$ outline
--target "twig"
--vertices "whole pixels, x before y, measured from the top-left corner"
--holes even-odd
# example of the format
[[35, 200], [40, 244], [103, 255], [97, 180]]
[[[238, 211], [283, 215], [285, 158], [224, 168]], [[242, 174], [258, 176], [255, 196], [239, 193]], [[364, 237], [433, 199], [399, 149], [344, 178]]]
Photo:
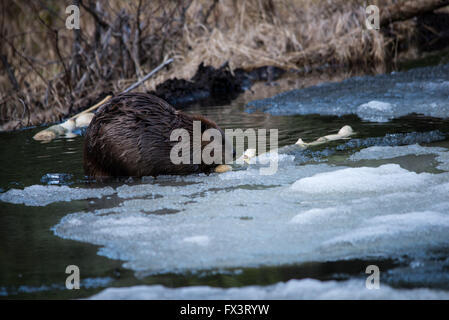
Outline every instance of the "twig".
[[89, 13], [90, 13], [97, 23], [102, 27], [106, 29], [108, 27], [110, 27], [108, 23], [107, 23], [99, 17], [97, 13], [92, 9], [88, 6], [85, 5], [82, 0], [80, 0], [80, 5]]
[[30, 119], [31, 116], [30, 111], [26, 103], [20, 98], [17, 99], [22, 103], [24, 111], [23, 110], [22, 118], [24, 118], [25, 111], [28, 115], [27, 124], [28, 127]]
[[24, 55], [14, 47], [14, 45], [7, 39], [1, 35], [0, 35], [5, 42], [9, 45], [14, 52], [16, 54], [26, 62], [30, 67], [44, 83], [48, 86], [48, 82], [47, 81], [39, 71], [34, 67], [32, 62]]
[[213, 2], [208, 9], [204, 16], [202, 20], [202, 24], [206, 25], [207, 24], [207, 20], [212, 12], [216, 6], [218, 2], [218, 0], [214, 0]]
[[173, 58], [171, 58], [167, 60], [154, 69], [143, 78], [137, 82], [130, 86], [122, 92], [124, 93], [128, 92], [134, 89], [139, 86], [153, 75], [159, 71], [164, 67], [172, 62], [173, 62]]
[[0, 54], [0, 60], [1, 60], [6, 71], [8, 75], [8, 77], [15, 91], [19, 92], [19, 87], [18, 83], [14, 74], [14, 71], [11, 65], [8, 63], [6, 55]]
[[141, 34], [140, 19], [142, 4], [142, 0], [139, 0], [139, 1], [136, 14], [136, 26], [135, 35], [133, 46], [133, 53], [136, 66], [136, 72], [138, 72], [138, 79], [140, 79], [142, 75], [142, 72], [140, 64], [141, 38]]
[[54, 47], [57, 55], [63, 67], [65, 74], [65, 76], [66, 84], [69, 90], [71, 96], [73, 96], [72, 91], [72, 87], [70, 73], [65, 63], [59, 48], [59, 36], [58, 31], [57, 29], [53, 29], [39, 16], [37, 16], [38, 20], [49, 30], [49, 33], [53, 34], [54, 38]]

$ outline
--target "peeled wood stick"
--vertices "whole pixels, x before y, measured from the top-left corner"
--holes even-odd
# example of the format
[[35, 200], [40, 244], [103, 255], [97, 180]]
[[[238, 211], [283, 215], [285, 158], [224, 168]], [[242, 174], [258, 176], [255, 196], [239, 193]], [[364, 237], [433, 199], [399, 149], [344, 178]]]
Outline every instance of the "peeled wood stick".
[[75, 115], [68, 119], [75, 119], [81, 115], [92, 111], [96, 109], [101, 105], [108, 101], [112, 96], [113, 95], [108, 95], [102, 100], [96, 104], [81, 112]]
[[[311, 146], [315, 146], [342, 139], [349, 139], [350, 136], [357, 134], [353, 130], [349, 125], [345, 125], [339, 130], [337, 134], [332, 134], [321, 137], [310, 143], [305, 143], [300, 137], [293, 147], [296, 145], [304, 149]], [[215, 169], [215, 172], [222, 173], [233, 170], [233, 165], [236, 164], [240, 165], [245, 161], [248, 165], [252, 164], [251, 159], [263, 155], [261, 154], [257, 155], [256, 149], [248, 148], [243, 154], [243, 155], [230, 165], [226, 164], [222, 165], [218, 165]], [[269, 151], [262, 154], [268, 154], [272, 152], [278, 153], [280, 151], [277, 149], [273, 149]], [[291, 146], [285, 146], [286, 149]]]
[[[90, 112], [96, 109], [103, 104], [109, 100], [113, 96], [109, 95], [101, 101], [85, 110], [73, 116], [64, 122], [63, 123], [54, 125], [37, 133], [33, 138], [35, 140], [48, 142], [54, 139], [58, 136], [66, 133], [72, 131], [75, 127], [75, 119], [82, 115]], [[173, 62], [172, 57], [164, 62], [154, 69], [143, 78], [126, 88], [122, 93], [126, 93], [131, 91], [139, 86], [160, 70], [165, 66]]]
[[304, 142], [300, 137], [298, 140], [295, 144], [300, 146], [304, 148], [306, 148], [310, 146], [315, 146], [327, 143], [331, 141], [333, 141], [343, 139], [347, 139], [352, 135], [356, 134], [353, 130], [349, 125], [346, 125], [340, 129], [337, 134], [333, 134], [324, 136], [319, 138], [312, 142], [308, 143]]

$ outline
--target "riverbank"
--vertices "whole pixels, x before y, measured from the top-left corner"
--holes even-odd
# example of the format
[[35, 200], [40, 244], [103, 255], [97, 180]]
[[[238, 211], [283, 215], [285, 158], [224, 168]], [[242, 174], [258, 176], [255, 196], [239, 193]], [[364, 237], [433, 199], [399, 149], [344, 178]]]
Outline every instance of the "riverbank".
[[[397, 69], [400, 61], [421, 58], [429, 48], [440, 49], [445, 46], [445, 23], [447, 9], [443, 8], [416, 18], [384, 25], [380, 31], [365, 29], [365, 5], [359, 0], [326, 2], [309, 0], [258, 1], [252, 0], [237, 2], [225, 1], [184, 0], [177, 3], [153, 3], [149, 5], [140, 1], [131, 1], [124, 4], [117, 1], [98, 1], [80, 5], [80, 29], [67, 30], [65, 26], [65, 8], [63, 4], [48, 2], [30, 4], [18, 1], [10, 6], [2, 5], [5, 16], [1, 31], [3, 45], [1, 55], [4, 72], [0, 77], [0, 132], [60, 121], [96, 103], [109, 93], [118, 93], [168, 57], [174, 57], [174, 63], [147, 82], [138, 90], [151, 91], [169, 79], [192, 79], [201, 64], [218, 69], [227, 63], [231, 73], [238, 69], [250, 72], [264, 65], [287, 70], [289, 82], [293, 78], [307, 86], [305, 78], [312, 76], [311, 84], [316, 84], [316, 77], [344, 79], [358, 74], [375, 74]], [[381, 0], [372, 2], [382, 9], [392, 7], [398, 1]], [[432, 3], [428, 0], [421, 3]]]

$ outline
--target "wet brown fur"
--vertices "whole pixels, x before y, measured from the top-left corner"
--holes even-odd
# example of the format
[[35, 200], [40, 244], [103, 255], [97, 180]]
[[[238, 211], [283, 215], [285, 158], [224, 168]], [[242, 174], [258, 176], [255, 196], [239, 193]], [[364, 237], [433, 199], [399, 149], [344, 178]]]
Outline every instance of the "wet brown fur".
[[[210, 173], [217, 165], [197, 164], [173, 164], [170, 159], [170, 151], [177, 141], [170, 141], [170, 135], [173, 129], [184, 128], [190, 133], [190, 156], [192, 160], [193, 120], [201, 120], [201, 132], [211, 128], [216, 128], [224, 135], [222, 130], [212, 121], [198, 115], [189, 115], [175, 109], [165, 101], [153, 95], [142, 93], [128, 93], [116, 96], [100, 107], [86, 131], [84, 150], [84, 166], [85, 174], [93, 178], [131, 176], [139, 177], [144, 176], [154, 176], [166, 174], [173, 175], [182, 175], [201, 172]], [[202, 143], [202, 148], [208, 143]]]

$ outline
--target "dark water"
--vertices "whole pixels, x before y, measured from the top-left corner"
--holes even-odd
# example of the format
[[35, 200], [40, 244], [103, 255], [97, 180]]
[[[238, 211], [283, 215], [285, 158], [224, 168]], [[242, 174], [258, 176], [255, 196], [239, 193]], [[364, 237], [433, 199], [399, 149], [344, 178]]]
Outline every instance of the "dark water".
[[[60, 202], [41, 207], [36, 207], [0, 202], [0, 298], [74, 298], [87, 297], [109, 286], [129, 286], [139, 284], [161, 284], [171, 287], [194, 285], [206, 285], [228, 287], [258, 284], [265, 285], [296, 278], [339, 279], [362, 276], [366, 265], [372, 261], [351, 260], [321, 263], [253, 268], [246, 268], [217, 273], [167, 274], [137, 278], [133, 272], [122, 267], [122, 261], [114, 260], [97, 255], [98, 246], [59, 238], [50, 229], [65, 215], [72, 212], [90, 210], [89, 200], [76, 200], [69, 202]], [[444, 134], [449, 132], [449, 121], [417, 116], [409, 116], [382, 124], [363, 122], [355, 115], [338, 117], [313, 115], [301, 116], [274, 116], [258, 112], [250, 114], [244, 112], [246, 100], [238, 99], [230, 106], [213, 107], [206, 110], [199, 107], [192, 107], [187, 112], [200, 113], [214, 120], [223, 128], [279, 128], [279, 146], [294, 144], [299, 136], [308, 142], [326, 134], [336, 133], [343, 125], [350, 124], [358, 134], [357, 138], [383, 137], [387, 134], [438, 130]], [[86, 187], [99, 187], [85, 184], [82, 166], [82, 153], [83, 137], [60, 139], [44, 144], [32, 140], [32, 136], [42, 128], [36, 128], [10, 133], [0, 133], [0, 191], [4, 192], [12, 188], [21, 189], [29, 185], [49, 183], [45, 176], [52, 173], [67, 174], [61, 181], [55, 183]], [[81, 269], [81, 290], [65, 290], [65, 267], [74, 263]], [[386, 259], [374, 261], [384, 270], [391, 270], [406, 265], [406, 259], [402, 261]], [[103, 207], [114, 206], [114, 198], [104, 197], [101, 202]], [[434, 286], [449, 289], [445, 284], [438, 283]], [[400, 283], [392, 283], [398, 286], [405, 286]]]

